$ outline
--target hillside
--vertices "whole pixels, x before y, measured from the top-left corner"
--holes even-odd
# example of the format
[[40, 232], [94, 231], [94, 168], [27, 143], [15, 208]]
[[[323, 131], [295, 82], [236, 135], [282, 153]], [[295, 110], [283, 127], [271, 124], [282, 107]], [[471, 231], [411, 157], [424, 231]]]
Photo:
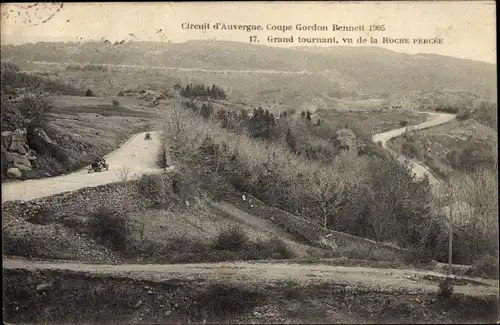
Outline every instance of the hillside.
[[[384, 93], [396, 93], [414, 90], [427, 91], [444, 89], [457, 90], [466, 90], [488, 98], [496, 97], [496, 72], [495, 65], [481, 62], [427, 54], [408, 55], [378, 48], [329, 47], [325, 48], [296, 48], [286, 49], [235, 42], [211, 41], [190, 41], [183, 43], [169, 43], [137, 42], [112, 45], [98, 42], [88, 43], [52, 43], [42, 42], [17, 46], [10, 45], [1, 47], [2, 60], [13, 60], [19, 63], [30, 61], [40, 61], [68, 63], [95, 63], [137, 65], [215, 70], [278, 70], [283, 74], [239, 74], [234, 79], [234, 73], [220, 72], [216, 79], [223, 86], [236, 88], [256, 100], [261, 99], [258, 93], [264, 89], [274, 90], [285, 89], [289, 92], [294, 90], [321, 95], [326, 95], [341, 91], [347, 92], [354, 91], [359, 94]], [[181, 71], [185, 74], [192, 75], [191, 71]], [[290, 72], [302, 72], [291, 75]]]

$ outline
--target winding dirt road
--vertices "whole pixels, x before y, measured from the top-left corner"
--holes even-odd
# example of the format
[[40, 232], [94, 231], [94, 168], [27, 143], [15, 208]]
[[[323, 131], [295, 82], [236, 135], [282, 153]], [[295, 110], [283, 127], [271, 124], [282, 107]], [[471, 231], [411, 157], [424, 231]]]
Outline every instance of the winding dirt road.
[[429, 115], [430, 119], [427, 121], [420, 124], [391, 130], [386, 132], [373, 135], [372, 140], [376, 143], [380, 141], [382, 143], [382, 147], [389, 151], [397, 158], [400, 163], [404, 164], [407, 160], [411, 163], [413, 172], [417, 178], [421, 178], [425, 175], [428, 175], [430, 183], [435, 187], [439, 185], [440, 183], [439, 179], [431, 172], [429, 168], [420, 162], [414, 159], [410, 159], [398, 154], [386, 146], [388, 140], [400, 136], [405, 133], [407, 129], [415, 131], [425, 129], [447, 123], [456, 119], [456, 115], [443, 113], [422, 112]]
[[[3, 258], [3, 269], [48, 270], [65, 270], [96, 275], [110, 275], [114, 277], [125, 277], [139, 280], [160, 281], [171, 279], [192, 281], [197, 280], [205, 281], [209, 280], [229, 282], [251, 282], [260, 284], [293, 280], [299, 283], [318, 283], [318, 280], [332, 282], [349, 283], [388, 292], [397, 289], [417, 290], [427, 292], [435, 292], [438, 282], [447, 276], [434, 272], [403, 269], [391, 269], [311, 264], [240, 262], [160, 265], [156, 264], [133, 264], [117, 265], [87, 264], [66, 262], [36, 261], [23, 259]], [[456, 279], [453, 291], [472, 296], [485, 296], [498, 295], [498, 284], [497, 280], [476, 279], [461, 277]]]
[[152, 140], [144, 140], [146, 131], [134, 135], [127, 140], [122, 146], [105, 157], [106, 161], [109, 165], [109, 170], [95, 173], [88, 173], [87, 168], [85, 168], [70, 174], [42, 179], [13, 182], [2, 184], [2, 203], [11, 200], [19, 200], [26, 201], [38, 198], [76, 190], [86, 187], [94, 187], [127, 179], [132, 179], [146, 173], [153, 173], [161, 171], [156, 164], [158, 151], [161, 147], [160, 134], [157, 132], [151, 132]]

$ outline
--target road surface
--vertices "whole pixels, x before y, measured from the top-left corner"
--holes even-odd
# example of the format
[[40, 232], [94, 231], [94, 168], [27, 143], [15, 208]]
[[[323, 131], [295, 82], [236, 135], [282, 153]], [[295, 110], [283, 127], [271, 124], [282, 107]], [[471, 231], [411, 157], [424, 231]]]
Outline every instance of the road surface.
[[161, 171], [156, 164], [158, 155], [158, 151], [161, 147], [160, 134], [157, 132], [151, 132], [152, 140], [144, 140], [145, 132], [141, 132], [130, 137], [122, 146], [105, 157], [106, 161], [109, 165], [109, 171], [87, 173], [87, 167], [78, 171], [65, 175], [41, 179], [12, 182], [2, 184], [2, 203], [11, 200], [20, 200], [25, 201], [80, 189], [86, 187], [93, 187], [134, 178], [146, 173], [152, 173]]
[[[313, 283], [318, 284], [318, 280], [325, 281], [346, 283], [391, 292], [395, 289], [420, 290], [426, 292], [436, 292], [437, 284], [446, 276], [433, 272], [402, 269], [389, 269], [362, 267], [353, 267], [312, 264], [241, 262], [232, 262], [189, 264], [170, 264], [166, 265], [150, 264], [127, 264], [117, 265], [87, 264], [67, 262], [37, 261], [24, 259], [4, 258], [3, 263], [3, 269], [48, 270], [64, 270], [80, 272], [95, 275], [110, 275], [114, 277], [125, 277], [139, 280], [162, 281], [171, 279], [182, 280], [208, 280], [230, 282], [251, 282], [259, 284], [286, 281], [291, 280], [302, 284]], [[498, 281], [492, 280], [460, 277], [454, 285], [454, 291], [472, 296], [483, 296], [498, 295]]]
[[380, 141], [382, 143], [382, 147], [389, 151], [397, 158], [400, 163], [405, 163], [406, 159], [411, 163], [413, 172], [417, 178], [421, 178], [425, 175], [428, 175], [430, 183], [435, 187], [439, 185], [440, 183], [439, 179], [433, 174], [427, 166], [416, 160], [407, 158], [398, 154], [386, 146], [388, 140], [403, 135], [407, 129], [415, 131], [437, 126], [451, 121], [456, 119], [456, 115], [452, 114], [428, 112], [422, 112], [429, 115], [430, 119], [427, 121], [414, 126], [411, 126], [395, 129], [385, 132], [373, 135], [372, 140], [376, 143]]

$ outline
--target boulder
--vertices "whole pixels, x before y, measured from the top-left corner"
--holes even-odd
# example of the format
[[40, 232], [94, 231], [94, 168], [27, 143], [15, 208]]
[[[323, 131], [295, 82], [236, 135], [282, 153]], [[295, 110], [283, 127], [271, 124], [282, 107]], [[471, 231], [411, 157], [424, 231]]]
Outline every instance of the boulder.
[[1, 135], [1, 143], [5, 148], [9, 148], [11, 144], [12, 140], [12, 131], [3, 131]]
[[34, 136], [33, 140], [38, 143], [49, 144], [54, 144], [52, 140], [43, 129], [39, 128], [34, 129], [33, 138]]
[[[27, 170], [26, 167], [31, 170], [31, 160], [34, 160], [34, 157], [30, 155], [23, 155], [16, 153], [10, 152], [5, 153], [6, 159], [10, 166], [14, 165], [13, 166], [23, 170]], [[23, 166], [25, 167], [20, 167]]]
[[31, 166], [29, 166], [22, 164], [18, 163], [14, 163], [14, 168], [17, 168], [22, 171], [28, 171], [32, 170]]
[[21, 172], [18, 168], [12, 167], [7, 169], [7, 176], [11, 178], [15, 178], [19, 179], [23, 177], [22, 176]]
[[17, 129], [13, 132], [12, 133], [11, 138], [11, 142], [9, 147], [7, 147], [9, 151], [14, 152], [16, 152], [20, 154], [25, 154], [29, 148], [29, 147], [27, 143], [26, 133], [27, 135], [26, 129]]
[[22, 155], [26, 154], [27, 153], [26, 144], [22, 142], [14, 141], [13, 140], [11, 147], [10, 145], [9, 151], [18, 153]]

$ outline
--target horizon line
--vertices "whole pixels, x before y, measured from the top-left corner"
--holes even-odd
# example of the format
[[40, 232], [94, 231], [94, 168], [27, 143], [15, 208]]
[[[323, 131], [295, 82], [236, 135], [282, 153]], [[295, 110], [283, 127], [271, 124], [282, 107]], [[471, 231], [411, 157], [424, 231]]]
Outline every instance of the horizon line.
[[427, 52], [410, 53], [397, 51], [380, 46], [366, 45], [367, 46], [361, 45], [356, 46], [350, 45], [324, 45], [320, 44], [296, 46], [277, 46], [262, 44], [257, 44], [232, 40], [208, 39], [191, 39], [183, 41], [177, 41], [167, 40], [163, 41], [153, 40], [129, 40], [122, 43], [115, 42], [115, 43], [110, 42], [107, 44], [102, 40], [107, 40], [105, 37], [100, 39], [74, 40], [49, 40], [25, 41], [17, 43], [11, 42], [0, 42], [0, 46], [20, 46], [41, 43], [51, 43], [55, 44], [60, 43], [73, 43], [77, 44], [94, 43], [101, 43], [105, 45], [113, 46], [124, 45], [132, 43], [148, 43], [171, 44], [182, 44], [190, 42], [220, 42], [244, 44], [251, 46], [257, 46], [281, 49], [290, 49], [295, 50], [303, 48], [372, 48], [405, 55], [413, 56], [424, 55], [437, 56], [454, 59], [471, 61], [495, 65], [497, 64], [496, 60], [492, 62], [476, 59], [466, 58], [447, 55]]

